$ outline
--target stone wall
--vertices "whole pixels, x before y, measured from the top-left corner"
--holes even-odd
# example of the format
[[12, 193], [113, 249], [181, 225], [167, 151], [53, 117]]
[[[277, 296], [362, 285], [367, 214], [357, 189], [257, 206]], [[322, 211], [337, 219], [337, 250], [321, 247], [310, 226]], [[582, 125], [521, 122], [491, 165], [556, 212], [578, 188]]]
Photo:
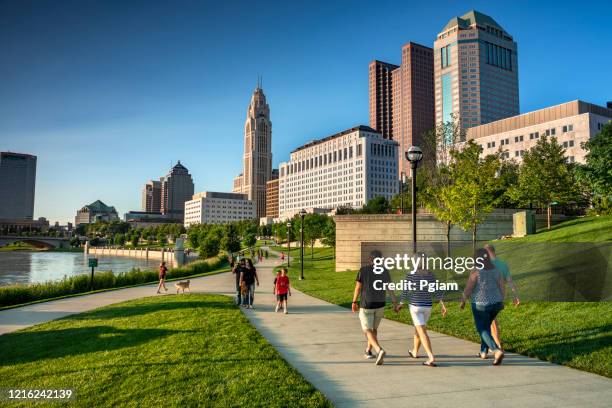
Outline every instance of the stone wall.
[[166, 261], [168, 268], [178, 266], [174, 254], [173, 250], [150, 250], [145, 248], [131, 249], [125, 249], [109, 247], [89, 247], [88, 252], [87, 253], [91, 255], [108, 256], [115, 256], [128, 257], [140, 259]]
[[[384, 256], [390, 256], [400, 253], [410, 253], [412, 246], [411, 215], [379, 214], [381, 215], [340, 215], [333, 217], [336, 224], [336, 271], [357, 270], [365, 259], [364, 254], [375, 248], [381, 250]], [[417, 216], [417, 242], [421, 243], [418, 250], [442, 250], [445, 246], [446, 239], [444, 227], [432, 214], [422, 213]], [[477, 232], [477, 241], [483, 241], [493, 240], [513, 234], [513, 214], [520, 210], [496, 210], [488, 216], [484, 223], [479, 225]], [[451, 231], [451, 241], [464, 245], [472, 241], [471, 232], [464, 231], [454, 225]], [[536, 222], [539, 228], [546, 225], [545, 215], [536, 215]], [[565, 220], [564, 216], [554, 215], [554, 223]]]

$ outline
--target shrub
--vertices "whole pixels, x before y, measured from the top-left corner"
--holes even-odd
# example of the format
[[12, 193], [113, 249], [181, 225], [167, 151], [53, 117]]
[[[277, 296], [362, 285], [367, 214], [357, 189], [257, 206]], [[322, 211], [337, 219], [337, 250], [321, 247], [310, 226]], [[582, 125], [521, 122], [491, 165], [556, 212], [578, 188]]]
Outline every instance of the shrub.
[[[27, 285], [10, 285], [0, 287], [0, 307], [11, 306], [35, 301], [88, 292], [90, 288], [90, 274], [82, 274], [63, 279], [59, 281], [39, 283]], [[156, 270], [146, 270], [134, 269], [128, 272], [123, 272], [115, 274], [111, 271], [95, 272], [93, 290], [107, 289], [156, 282], [159, 274]], [[220, 269], [227, 265], [227, 258], [219, 257], [212, 260], [206, 261], [200, 260], [181, 267], [170, 269], [167, 274], [167, 279], [173, 279], [202, 274]]]

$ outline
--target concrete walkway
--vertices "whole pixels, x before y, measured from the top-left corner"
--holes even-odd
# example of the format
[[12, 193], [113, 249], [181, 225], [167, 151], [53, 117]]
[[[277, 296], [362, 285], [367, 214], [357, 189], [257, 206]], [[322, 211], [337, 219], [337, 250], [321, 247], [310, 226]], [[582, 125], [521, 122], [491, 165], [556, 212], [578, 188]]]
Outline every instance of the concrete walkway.
[[[442, 405], [452, 405], [458, 407], [510, 407], [523, 406], [552, 407], [608, 407], [612, 397], [612, 380], [606, 378], [515, 354], [508, 353], [501, 367], [492, 367], [491, 360], [481, 361], [476, 356], [479, 346], [473, 343], [437, 333], [430, 333], [439, 368], [424, 367], [420, 364], [424, 359], [410, 360], [407, 351], [412, 339], [413, 327], [384, 319], [380, 326], [381, 342], [388, 353], [383, 366], [375, 366], [372, 361], [363, 359], [364, 339], [357, 316], [347, 310], [293, 290], [293, 296], [289, 298], [289, 314], [274, 313], [275, 298], [272, 294], [273, 267], [281, 263], [278, 259], [270, 259], [257, 266], [261, 284], [255, 294], [255, 310], [243, 310], [247, 317], [292, 366], [339, 407], [378, 407], [401, 406], [438, 407]], [[154, 295], [156, 284], [139, 287], [100, 293], [0, 311], [0, 334], [125, 300]], [[192, 291], [234, 295], [234, 279], [231, 274], [225, 273], [192, 280]]]

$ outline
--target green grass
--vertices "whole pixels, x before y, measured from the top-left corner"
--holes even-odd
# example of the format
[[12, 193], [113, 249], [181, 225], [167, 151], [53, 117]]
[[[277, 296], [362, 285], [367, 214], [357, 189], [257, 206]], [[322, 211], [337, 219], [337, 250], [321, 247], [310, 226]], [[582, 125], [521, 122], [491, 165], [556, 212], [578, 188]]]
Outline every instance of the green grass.
[[[1, 388], [53, 389], [72, 388], [77, 396], [70, 405], [82, 407], [109, 406], [144, 407], [246, 406], [287, 407], [331, 407], [330, 402], [295, 370], [287, 364], [273, 348], [254, 328], [228, 297], [217, 295], [188, 294], [153, 297], [124, 302], [0, 336], [0, 347], [3, 351], [0, 367]], [[31, 403], [11, 404], [5, 402], [2, 406], [31, 406]]]
[[19, 251], [37, 251], [44, 250], [39, 248], [38, 248], [33, 245], [19, 241], [0, 247], [0, 252]]
[[535, 234], [520, 238], [515, 238], [508, 241], [510, 242], [514, 241], [525, 242], [586, 242], [590, 243], [607, 242], [612, 241], [612, 216], [593, 216], [589, 217], [583, 217], [568, 221], [552, 226], [550, 230], [542, 229]]
[[[63, 279], [62, 281], [47, 282], [27, 285], [19, 284], [14, 285], [0, 286], [0, 309], [49, 300], [87, 293], [91, 293], [89, 274], [82, 274]], [[96, 272], [94, 276], [94, 284], [93, 291], [97, 291], [134, 286], [151, 283], [158, 281], [158, 270], [142, 270], [136, 269], [131, 271], [114, 274], [110, 271]], [[170, 269], [167, 274], [167, 279], [172, 280], [178, 278], [195, 277], [228, 271], [228, 261], [223, 257], [210, 259], [197, 261], [181, 267]]]
[[[612, 302], [527, 302], [516, 308], [509, 304], [499, 315], [505, 349], [530, 356], [607, 376], [612, 378]], [[304, 263], [305, 281], [298, 280], [300, 269], [299, 257], [294, 257], [289, 273], [294, 287], [313, 296], [350, 309], [356, 274], [355, 271], [335, 272], [332, 248], [315, 249], [315, 260], [310, 260], [309, 251]], [[434, 306], [434, 311], [428, 325], [433, 330], [479, 343], [480, 341], [474, 327], [472, 315], [469, 310], [460, 311], [456, 302], [449, 302], [449, 312], [446, 318], [441, 318], [438, 306]], [[397, 316], [389, 306], [385, 313], [387, 318], [405, 323], [411, 323], [410, 315], [405, 309]], [[399, 279], [398, 273], [393, 272], [394, 281]]]

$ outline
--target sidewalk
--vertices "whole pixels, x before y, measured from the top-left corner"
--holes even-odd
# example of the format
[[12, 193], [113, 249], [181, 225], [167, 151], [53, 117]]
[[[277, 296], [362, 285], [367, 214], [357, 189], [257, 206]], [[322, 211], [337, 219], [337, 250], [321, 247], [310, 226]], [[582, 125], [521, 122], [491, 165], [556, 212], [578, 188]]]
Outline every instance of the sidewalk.
[[[423, 359], [409, 360], [407, 352], [413, 333], [413, 327], [384, 319], [380, 325], [381, 343], [388, 353], [383, 366], [375, 366], [371, 360], [364, 360], [362, 356], [365, 345], [358, 318], [347, 310], [293, 290], [293, 296], [289, 298], [289, 314], [274, 313], [275, 298], [272, 293], [273, 267], [281, 263], [278, 259], [270, 259], [257, 266], [261, 284], [256, 291], [254, 310], [243, 310], [247, 317], [292, 366], [339, 407], [437, 406], [446, 405], [477, 407], [483, 406], [510, 407], [522, 406], [555, 407], [608, 407], [612, 397], [612, 380], [606, 378], [515, 354], [508, 353], [501, 367], [493, 367], [490, 360], [482, 361], [477, 358], [478, 345], [446, 335], [430, 332], [439, 367], [433, 368], [421, 366]], [[155, 294], [155, 284], [141, 287], [108, 292], [44, 303], [19, 308], [0, 311], [0, 334], [42, 322], [126, 300]], [[191, 283], [193, 291], [234, 295], [234, 278], [230, 273], [194, 279]]]

